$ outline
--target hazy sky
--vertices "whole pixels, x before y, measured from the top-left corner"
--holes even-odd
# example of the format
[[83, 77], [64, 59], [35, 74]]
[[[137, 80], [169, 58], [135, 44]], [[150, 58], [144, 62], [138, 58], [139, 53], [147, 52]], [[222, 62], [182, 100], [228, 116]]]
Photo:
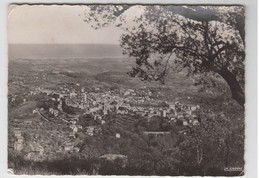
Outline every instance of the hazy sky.
[[9, 6], [8, 23], [8, 39], [9, 43], [28, 44], [49, 44], [47, 43], [56, 44], [80, 44], [84, 43], [109, 44], [118, 44], [119, 37], [122, 32], [120, 29], [111, 27], [104, 28], [97, 30], [92, 29], [89, 24], [83, 21], [83, 17], [81, 16], [86, 8], [86, 6], [53, 5], [36, 5], [32, 6], [28, 5], [20, 5], [16, 6]]

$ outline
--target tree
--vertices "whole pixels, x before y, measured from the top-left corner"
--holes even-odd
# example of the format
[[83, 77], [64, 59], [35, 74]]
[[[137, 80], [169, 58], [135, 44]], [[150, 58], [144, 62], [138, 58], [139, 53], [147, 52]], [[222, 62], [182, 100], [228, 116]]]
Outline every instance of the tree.
[[[190, 74], [200, 73], [205, 74], [210, 73], [223, 78], [229, 86], [233, 98], [243, 107], [245, 102], [244, 89], [244, 74], [245, 52], [245, 39], [244, 22], [245, 24], [244, 9], [242, 6], [188, 6], [142, 6], [120, 5], [93, 5], [85, 14], [85, 22], [95, 21], [94, 28], [100, 28], [115, 22], [116, 27], [121, 27], [125, 32], [121, 37], [121, 46], [126, 54], [136, 59], [136, 64], [128, 74], [133, 77], [139, 76], [142, 80], [165, 82], [165, 77], [174, 69], [188, 68]], [[128, 25], [126, 20], [127, 12], [139, 6], [141, 13], [138, 17], [133, 18], [134, 24]]]
[[[191, 127], [189, 134], [184, 136], [184, 137], [180, 143], [181, 157], [181, 163], [186, 163], [183, 165], [196, 168], [195, 170], [199, 170], [198, 174], [203, 175], [209, 169], [213, 170], [218, 171], [218, 175], [223, 172], [219, 172], [219, 168], [227, 167], [231, 167], [235, 161], [233, 160], [239, 158], [240, 162], [235, 165], [243, 165], [243, 161], [244, 137], [243, 130], [244, 128], [237, 123], [234, 124], [235, 121], [225, 116], [216, 115], [212, 116], [210, 113], [200, 112], [201, 122], [199, 126], [195, 126]], [[236, 153], [236, 155], [232, 155], [232, 153]]]

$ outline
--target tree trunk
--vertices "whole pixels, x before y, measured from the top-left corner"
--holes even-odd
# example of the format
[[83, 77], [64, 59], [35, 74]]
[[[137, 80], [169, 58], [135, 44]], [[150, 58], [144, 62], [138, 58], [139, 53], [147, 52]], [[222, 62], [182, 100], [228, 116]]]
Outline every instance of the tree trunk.
[[245, 99], [245, 95], [243, 90], [239, 84], [239, 83], [236, 78], [234, 74], [233, 74], [229, 71], [227, 69], [223, 69], [219, 71], [219, 73], [224, 79], [227, 83], [231, 91], [233, 99], [234, 99], [243, 107], [244, 107]]
[[203, 157], [203, 153], [202, 149], [197, 146], [197, 150], [196, 148], [197, 154], [197, 158], [196, 156], [197, 160], [197, 165], [199, 168], [202, 161]]

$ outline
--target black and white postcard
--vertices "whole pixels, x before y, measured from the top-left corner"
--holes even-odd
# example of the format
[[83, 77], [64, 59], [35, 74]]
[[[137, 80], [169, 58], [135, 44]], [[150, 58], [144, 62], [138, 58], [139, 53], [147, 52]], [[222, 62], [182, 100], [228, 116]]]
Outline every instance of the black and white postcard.
[[245, 104], [247, 100], [245, 93], [246, 38], [247, 39], [245, 24], [246, 8], [241, 4], [218, 5], [166, 4], [10, 4], [8, 8], [8, 143], [8, 173], [18, 175], [115, 175], [138, 176], [243, 176], [245, 163]]

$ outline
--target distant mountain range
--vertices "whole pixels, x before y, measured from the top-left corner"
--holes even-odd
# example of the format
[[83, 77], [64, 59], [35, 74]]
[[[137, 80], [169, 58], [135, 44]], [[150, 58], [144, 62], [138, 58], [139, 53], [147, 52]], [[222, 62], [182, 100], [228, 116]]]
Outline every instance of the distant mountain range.
[[126, 57], [128, 56], [123, 56], [121, 47], [119, 45], [107, 44], [9, 44], [8, 47], [8, 56], [10, 60], [21, 59], [55, 59], [66, 58], [70, 59], [77, 58], [119, 58]]

